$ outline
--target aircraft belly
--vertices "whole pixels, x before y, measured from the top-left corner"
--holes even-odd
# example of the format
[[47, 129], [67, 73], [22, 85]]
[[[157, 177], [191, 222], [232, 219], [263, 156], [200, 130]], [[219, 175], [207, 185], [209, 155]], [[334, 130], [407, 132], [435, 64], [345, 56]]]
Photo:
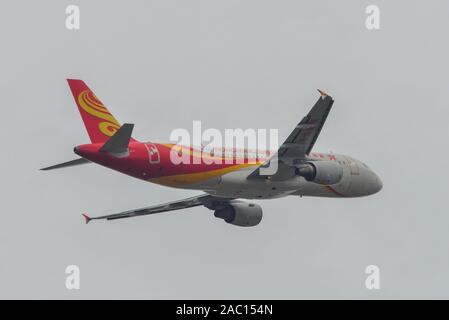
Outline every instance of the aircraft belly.
[[205, 188], [204, 190], [209, 193], [221, 196], [241, 198], [252, 199], [263, 199], [283, 197], [286, 196], [300, 188], [301, 178], [297, 177], [283, 181], [272, 181], [265, 179], [247, 179], [249, 172], [243, 170], [227, 174], [221, 177], [221, 181], [213, 188]]

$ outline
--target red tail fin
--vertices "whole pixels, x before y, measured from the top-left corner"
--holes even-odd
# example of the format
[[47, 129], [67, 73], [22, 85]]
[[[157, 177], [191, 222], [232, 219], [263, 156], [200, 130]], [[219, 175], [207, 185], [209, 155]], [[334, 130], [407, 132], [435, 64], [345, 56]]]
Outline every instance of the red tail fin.
[[88, 133], [92, 143], [101, 143], [105, 142], [120, 128], [120, 124], [103, 104], [87, 86], [82, 80], [71, 79], [67, 79], [69, 85]]

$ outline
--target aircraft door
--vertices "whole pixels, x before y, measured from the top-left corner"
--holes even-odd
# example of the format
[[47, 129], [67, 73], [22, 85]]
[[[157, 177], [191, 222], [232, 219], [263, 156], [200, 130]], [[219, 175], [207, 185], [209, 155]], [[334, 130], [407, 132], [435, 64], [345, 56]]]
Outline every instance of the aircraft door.
[[347, 158], [349, 164], [350, 172], [351, 175], [359, 175], [360, 173], [360, 171], [357, 163], [351, 159], [349, 158]]

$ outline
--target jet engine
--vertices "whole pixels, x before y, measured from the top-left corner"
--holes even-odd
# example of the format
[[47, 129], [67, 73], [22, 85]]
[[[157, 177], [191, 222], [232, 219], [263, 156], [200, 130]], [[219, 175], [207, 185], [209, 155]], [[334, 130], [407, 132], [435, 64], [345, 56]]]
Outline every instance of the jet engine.
[[258, 204], [242, 202], [232, 202], [224, 207], [219, 209], [215, 210], [214, 215], [215, 217], [220, 218], [224, 220], [228, 223], [238, 226], [249, 227], [258, 225], [262, 219], [262, 208]]
[[341, 165], [336, 162], [332, 161], [315, 161], [311, 162], [308, 162], [301, 165], [296, 169], [296, 174], [303, 177], [307, 180], [321, 185], [330, 185], [337, 184], [342, 179], [343, 173], [343, 169]]

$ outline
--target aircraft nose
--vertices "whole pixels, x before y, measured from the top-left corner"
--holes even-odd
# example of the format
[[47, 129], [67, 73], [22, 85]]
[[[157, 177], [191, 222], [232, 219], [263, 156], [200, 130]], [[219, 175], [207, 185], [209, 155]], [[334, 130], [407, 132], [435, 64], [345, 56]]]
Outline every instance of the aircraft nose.
[[383, 183], [379, 176], [377, 175], [376, 174], [377, 186], [377, 192], [381, 191], [383, 187]]
[[369, 185], [370, 185], [369, 189], [370, 194], [374, 194], [379, 192], [383, 188], [383, 184], [382, 181], [378, 175], [373, 172], [373, 176], [372, 180]]

